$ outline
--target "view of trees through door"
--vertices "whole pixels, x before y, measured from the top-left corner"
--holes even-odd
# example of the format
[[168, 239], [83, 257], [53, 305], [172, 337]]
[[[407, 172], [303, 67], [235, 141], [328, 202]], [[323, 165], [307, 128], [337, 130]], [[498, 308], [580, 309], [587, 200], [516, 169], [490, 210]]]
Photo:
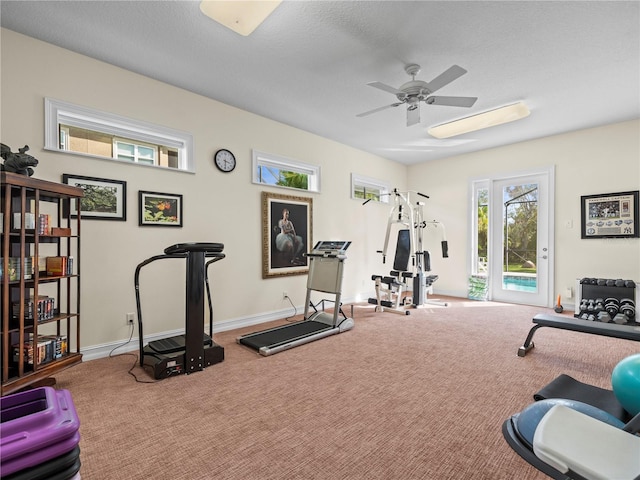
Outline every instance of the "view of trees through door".
[[[535, 274], [537, 270], [536, 264], [537, 250], [537, 222], [538, 200], [538, 188], [536, 184], [528, 184], [524, 185], [510, 185], [503, 188], [503, 203], [504, 207], [503, 220], [504, 237], [503, 244], [503, 273], [522, 273]], [[532, 288], [536, 288], [536, 277], [523, 277], [531, 278], [532, 282], [523, 282], [523, 285]], [[504, 280], [510, 277], [503, 275], [503, 289], [511, 286]]]

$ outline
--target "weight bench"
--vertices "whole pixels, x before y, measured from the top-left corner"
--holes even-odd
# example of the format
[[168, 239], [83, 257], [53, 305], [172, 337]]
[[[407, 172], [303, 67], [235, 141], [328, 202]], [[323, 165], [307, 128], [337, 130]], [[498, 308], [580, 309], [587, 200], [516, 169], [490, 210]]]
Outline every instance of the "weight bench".
[[548, 327], [580, 332], [636, 341], [640, 341], [640, 324], [636, 325], [623, 325], [578, 319], [569, 317], [544, 314], [537, 314], [532, 320], [535, 325], [531, 328], [523, 345], [519, 348], [517, 353], [519, 357], [524, 357], [528, 351], [535, 347], [532, 340], [535, 333], [540, 327]]

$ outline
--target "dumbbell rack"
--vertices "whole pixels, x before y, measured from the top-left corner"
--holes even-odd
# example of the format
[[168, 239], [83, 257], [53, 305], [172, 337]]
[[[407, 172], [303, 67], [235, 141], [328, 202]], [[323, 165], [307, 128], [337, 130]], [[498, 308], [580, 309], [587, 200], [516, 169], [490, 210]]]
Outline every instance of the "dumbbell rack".
[[586, 320], [591, 320], [606, 323], [614, 323], [622, 325], [639, 325], [640, 316], [636, 311], [638, 303], [638, 295], [637, 283], [631, 280], [590, 278], [577, 279], [576, 294], [576, 300], [574, 317]]

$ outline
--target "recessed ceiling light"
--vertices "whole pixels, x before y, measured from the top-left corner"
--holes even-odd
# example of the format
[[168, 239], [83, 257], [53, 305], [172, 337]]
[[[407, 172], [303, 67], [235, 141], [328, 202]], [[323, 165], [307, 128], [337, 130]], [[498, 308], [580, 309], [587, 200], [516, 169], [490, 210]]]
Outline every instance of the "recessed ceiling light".
[[428, 129], [428, 132], [431, 136], [442, 139], [502, 124], [521, 119], [528, 116], [530, 112], [527, 106], [522, 101], [514, 104], [499, 108], [444, 124]]
[[223, 25], [241, 35], [246, 36], [250, 35], [280, 4], [282, 0], [264, 0], [260, 1], [228, 0], [224, 1], [212, 0], [203, 0], [200, 4], [200, 10], [206, 15], [215, 21]]

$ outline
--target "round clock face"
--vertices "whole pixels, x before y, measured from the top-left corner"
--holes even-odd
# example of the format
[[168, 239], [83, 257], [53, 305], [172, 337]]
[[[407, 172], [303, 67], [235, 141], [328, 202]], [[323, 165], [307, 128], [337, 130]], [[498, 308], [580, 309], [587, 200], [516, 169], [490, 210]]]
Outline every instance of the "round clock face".
[[236, 161], [235, 157], [231, 151], [225, 149], [221, 149], [216, 152], [214, 159], [216, 166], [223, 172], [230, 172], [234, 169], [236, 165]]

